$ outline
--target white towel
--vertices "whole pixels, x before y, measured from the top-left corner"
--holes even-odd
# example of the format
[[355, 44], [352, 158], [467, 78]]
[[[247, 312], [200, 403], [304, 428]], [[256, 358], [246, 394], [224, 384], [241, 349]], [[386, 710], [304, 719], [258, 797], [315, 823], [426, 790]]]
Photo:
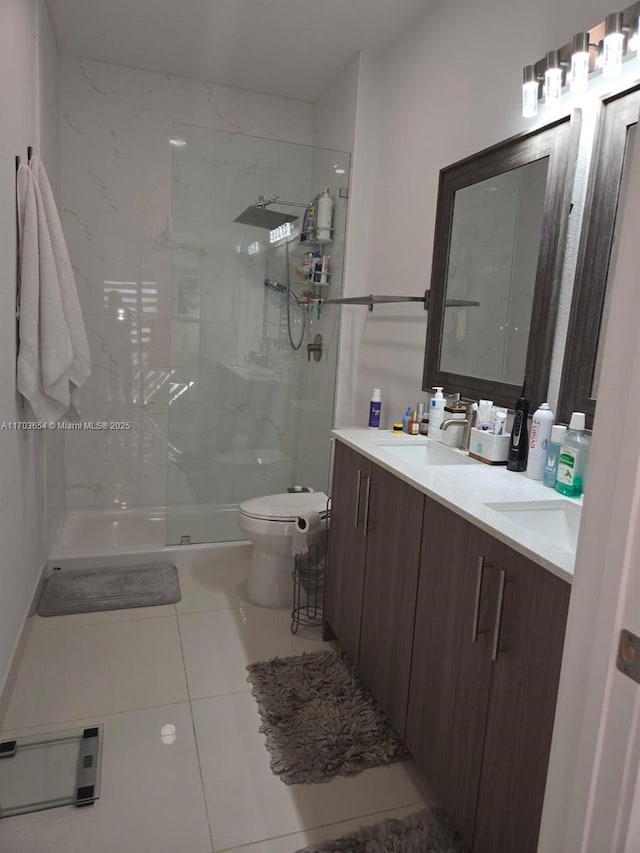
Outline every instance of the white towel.
[[31, 169], [24, 165], [20, 165], [17, 177], [18, 218], [20, 242], [20, 260], [19, 265], [20, 287], [19, 347], [17, 367], [17, 388], [29, 402], [37, 420], [44, 421], [57, 420], [65, 414], [71, 404], [68, 372], [73, 356], [72, 347], [66, 324], [51, 240], [45, 223], [42, 199]]
[[68, 378], [70, 382], [71, 405], [76, 409], [78, 402], [78, 390], [91, 373], [91, 357], [74, 275], [60, 219], [46, 171], [39, 157], [34, 154], [29, 163], [42, 198], [42, 208], [52, 247], [64, 314], [73, 354], [68, 371]]

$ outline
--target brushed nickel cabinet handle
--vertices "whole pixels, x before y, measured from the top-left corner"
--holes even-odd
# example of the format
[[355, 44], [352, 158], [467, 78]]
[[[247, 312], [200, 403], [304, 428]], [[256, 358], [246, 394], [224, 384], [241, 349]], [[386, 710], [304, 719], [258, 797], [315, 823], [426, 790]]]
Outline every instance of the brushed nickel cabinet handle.
[[363, 524], [363, 528], [364, 536], [366, 537], [368, 533], [368, 525], [370, 506], [370, 499], [371, 479], [370, 475], [365, 478], [366, 482], [366, 487], [365, 510]]
[[472, 630], [472, 642], [476, 644], [478, 637], [479, 614], [484, 568], [484, 556], [480, 555], [479, 554], [477, 566], [477, 577], [475, 595], [474, 612]]
[[492, 661], [496, 661], [498, 657], [503, 606], [504, 596], [504, 591], [506, 579], [506, 572], [501, 569], [500, 575], [496, 612], [496, 619], [494, 629], [492, 655]]
[[354, 520], [354, 528], [358, 529], [359, 523], [360, 497], [361, 485], [361, 471], [359, 468], [357, 472], [356, 485], [356, 498]]

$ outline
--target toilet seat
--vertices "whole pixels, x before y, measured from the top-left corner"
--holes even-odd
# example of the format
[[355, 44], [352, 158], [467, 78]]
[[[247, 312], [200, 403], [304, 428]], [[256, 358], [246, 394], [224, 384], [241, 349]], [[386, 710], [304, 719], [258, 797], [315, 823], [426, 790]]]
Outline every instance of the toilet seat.
[[326, 517], [328, 497], [322, 492], [302, 493], [298, 492], [272, 495], [247, 500], [240, 504], [240, 514], [246, 517], [260, 520], [282, 522], [294, 522], [298, 516], [307, 512], [318, 512], [322, 517]]

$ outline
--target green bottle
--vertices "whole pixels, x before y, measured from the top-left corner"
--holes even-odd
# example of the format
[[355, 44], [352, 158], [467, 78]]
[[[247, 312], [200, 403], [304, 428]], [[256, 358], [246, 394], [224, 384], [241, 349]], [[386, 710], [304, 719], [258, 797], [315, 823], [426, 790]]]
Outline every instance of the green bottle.
[[585, 413], [573, 412], [571, 419], [569, 429], [562, 441], [560, 449], [555, 490], [562, 494], [571, 497], [579, 497], [583, 492], [590, 439], [584, 434], [585, 424]]

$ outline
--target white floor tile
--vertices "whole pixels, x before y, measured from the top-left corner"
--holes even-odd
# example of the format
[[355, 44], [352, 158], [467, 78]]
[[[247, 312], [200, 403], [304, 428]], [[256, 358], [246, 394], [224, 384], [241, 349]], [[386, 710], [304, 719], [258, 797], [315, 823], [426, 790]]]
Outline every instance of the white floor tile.
[[178, 613], [193, 613], [233, 608], [248, 604], [245, 587], [250, 560], [250, 555], [242, 558], [209, 562], [191, 566], [179, 567], [179, 579], [182, 596], [176, 607]]
[[[4, 853], [139, 853], [146, 851], [158, 853], [211, 853], [211, 844], [193, 734], [192, 721], [188, 703], [113, 715], [100, 720], [91, 718], [73, 725], [103, 722], [104, 730], [100, 799], [92, 806], [83, 808], [63, 807], [37, 813], [7, 818], [0, 821], [0, 850]], [[162, 743], [161, 730], [168, 723], [176, 727], [176, 741], [171, 744]], [[47, 728], [67, 728], [68, 723]]]
[[255, 699], [248, 692], [193, 702], [193, 714], [215, 850], [249, 844], [402, 806], [422, 803], [422, 796], [410, 776], [411, 764], [399, 763], [371, 769], [352, 777], [336, 777], [327, 783], [311, 785], [285, 785], [271, 770], [263, 736], [258, 731], [260, 720]]
[[248, 663], [279, 656], [284, 657], [329, 648], [328, 644], [321, 642], [319, 630], [305, 636], [292, 635], [290, 631], [290, 611], [249, 606], [240, 608], [193, 614], [183, 614], [178, 616], [190, 695], [192, 699], [250, 690], [245, 668]]
[[275, 838], [253, 844], [232, 848], [233, 853], [293, 853], [307, 846], [318, 844], [323, 841], [334, 840], [345, 834], [351, 833], [363, 826], [371, 825], [390, 818], [401, 819], [420, 810], [423, 804], [413, 805], [364, 816], [318, 828]]
[[6, 728], [15, 728], [149, 707], [184, 701], [188, 699], [176, 617], [126, 621], [31, 632], [4, 722]]
[[72, 614], [60, 616], [46, 617], [34, 616], [32, 631], [41, 631], [62, 628], [68, 628], [105, 623], [120, 622], [145, 619], [175, 616], [175, 605], [161, 605], [150, 607], [143, 607], [86, 613]]

